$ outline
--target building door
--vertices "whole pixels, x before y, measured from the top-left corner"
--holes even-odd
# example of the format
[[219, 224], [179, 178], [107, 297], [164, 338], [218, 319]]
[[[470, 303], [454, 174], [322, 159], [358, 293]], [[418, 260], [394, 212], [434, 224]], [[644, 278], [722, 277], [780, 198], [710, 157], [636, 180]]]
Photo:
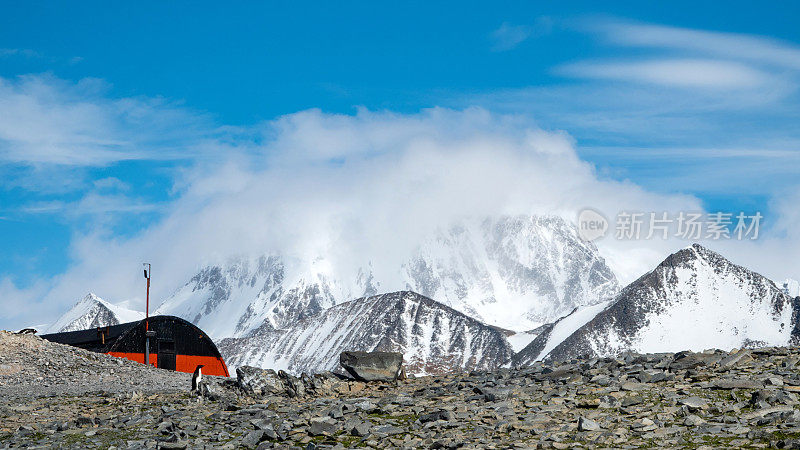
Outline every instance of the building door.
[[176, 361], [175, 344], [173, 340], [159, 339], [158, 342], [158, 367], [163, 369], [176, 370]]

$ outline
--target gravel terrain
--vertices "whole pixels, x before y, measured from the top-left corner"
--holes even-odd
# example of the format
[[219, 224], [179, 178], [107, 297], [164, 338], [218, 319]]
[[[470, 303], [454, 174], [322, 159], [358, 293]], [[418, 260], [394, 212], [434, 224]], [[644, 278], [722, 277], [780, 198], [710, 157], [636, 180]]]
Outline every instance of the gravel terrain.
[[[203, 395], [189, 393], [188, 375], [147, 368], [45, 342], [35, 336], [0, 335], [0, 447], [133, 448], [335, 448], [362, 447], [397, 448], [800, 448], [800, 348], [772, 348], [723, 352], [635, 355], [535, 365], [525, 368], [413, 378], [395, 382], [355, 382], [325, 374], [295, 378], [285, 374], [251, 370], [239, 379], [211, 379]], [[50, 372], [53, 364], [69, 368], [58, 381]], [[133, 374], [140, 380], [124, 379]]]
[[50, 342], [33, 335], [17, 335], [0, 330], [0, 399], [6, 401], [33, 397], [76, 396], [92, 393], [119, 394], [125, 393], [186, 392], [191, 380], [191, 374], [161, 370], [123, 359]]

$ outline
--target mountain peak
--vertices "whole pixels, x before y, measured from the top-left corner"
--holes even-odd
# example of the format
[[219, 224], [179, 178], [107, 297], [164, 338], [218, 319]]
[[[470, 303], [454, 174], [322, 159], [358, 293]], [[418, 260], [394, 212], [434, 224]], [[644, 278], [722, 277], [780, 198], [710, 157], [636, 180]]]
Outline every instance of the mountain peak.
[[86, 296], [85, 296], [75, 304], [81, 304], [79, 303], [86, 302], [97, 303], [105, 305], [110, 304], [92, 292], [88, 292]]
[[348, 350], [377, 351], [399, 351], [404, 353], [406, 371], [422, 375], [440, 373], [454, 370], [487, 370], [499, 367], [509, 362], [513, 351], [507, 341], [503, 330], [485, 324], [436, 301], [408, 290], [404, 290], [348, 301], [327, 309], [322, 313], [298, 322], [291, 328], [278, 330], [265, 326], [247, 337], [224, 339], [218, 345], [230, 367], [252, 365], [286, 370], [295, 373], [337, 369], [339, 353]]
[[58, 319], [55, 323], [48, 327], [47, 331], [51, 333], [73, 331], [91, 328], [115, 325], [123, 323], [144, 319], [144, 313], [132, 310], [122, 306], [112, 304], [103, 299], [91, 292], [90, 291], [87, 295], [73, 305], [73, 307]]
[[719, 254], [698, 243], [694, 243], [677, 251], [668, 256], [662, 263], [662, 265], [670, 266], [677, 262], [698, 260], [714, 264], [725, 262], [731, 263], [725, 258]]
[[787, 345], [798, 339], [800, 330], [795, 330], [800, 314], [796, 311], [793, 299], [780, 290], [772, 281], [748, 269], [731, 262], [719, 254], [696, 243], [670, 255], [654, 269], [621, 290], [608, 306], [564, 340], [544, 357], [558, 359], [589, 355], [608, 356], [629, 350], [640, 352], [659, 352], [689, 350], [700, 351], [706, 348], [719, 348], [725, 350], [746, 346], [767, 345]]

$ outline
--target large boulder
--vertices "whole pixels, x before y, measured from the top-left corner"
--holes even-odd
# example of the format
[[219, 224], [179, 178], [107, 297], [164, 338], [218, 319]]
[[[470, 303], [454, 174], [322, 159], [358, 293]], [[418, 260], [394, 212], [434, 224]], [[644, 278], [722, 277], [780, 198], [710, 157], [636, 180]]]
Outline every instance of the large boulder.
[[286, 387], [282, 379], [274, 370], [268, 369], [262, 369], [249, 366], [241, 366], [236, 369], [237, 377], [237, 381], [241, 389], [251, 395], [286, 395]]
[[342, 391], [347, 392], [353, 391], [351, 384], [343, 381], [341, 377], [329, 372], [311, 375], [303, 373], [299, 378], [281, 370], [277, 371], [269, 369], [264, 369], [248, 366], [237, 367], [237, 379], [236, 383], [240, 389], [250, 396], [258, 397], [265, 396], [283, 396], [292, 398], [297, 397], [332, 395]]
[[363, 381], [392, 381], [398, 379], [401, 373], [403, 361], [403, 357], [402, 353], [396, 352], [377, 352], [345, 351], [340, 354], [340, 364], [348, 373], [358, 380]]

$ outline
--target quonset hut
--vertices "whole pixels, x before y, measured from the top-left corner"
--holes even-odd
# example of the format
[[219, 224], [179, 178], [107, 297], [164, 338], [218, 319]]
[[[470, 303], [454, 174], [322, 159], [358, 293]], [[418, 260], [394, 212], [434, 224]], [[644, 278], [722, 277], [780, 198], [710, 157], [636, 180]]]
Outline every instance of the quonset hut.
[[[197, 327], [184, 319], [172, 316], [153, 316], [148, 319], [150, 334], [150, 364], [163, 369], [192, 373], [198, 365], [203, 365], [203, 374], [221, 376], [230, 376], [227, 367], [220, 353], [210, 337]], [[43, 339], [127, 359], [141, 363], [145, 363], [145, 320], [84, 330], [41, 335]]]

